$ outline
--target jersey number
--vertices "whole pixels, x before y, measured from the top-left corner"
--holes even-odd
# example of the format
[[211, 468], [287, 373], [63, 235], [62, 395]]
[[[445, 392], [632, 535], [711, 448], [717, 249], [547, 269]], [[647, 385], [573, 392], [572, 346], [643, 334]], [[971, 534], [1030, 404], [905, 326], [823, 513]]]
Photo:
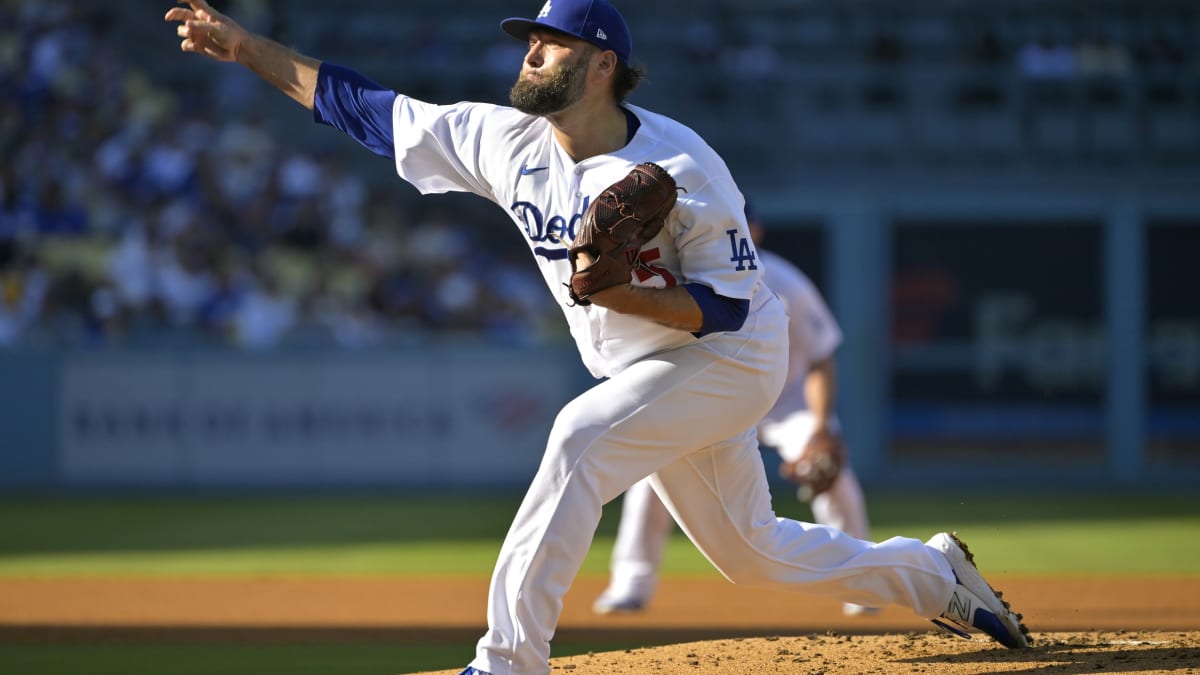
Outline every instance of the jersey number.
[[755, 263], [756, 257], [755, 253], [746, 237], [739, 237], [736, 229], [727, 230], [730, 240], [732, 254], [730, 260], [736, 263], [735, 271], [756, 270], [757, 267]]
[[658, 276], [663, 279], [666, 289], [678, 285], [675, 277], [666, 269], [660, 266], [652, 265], [652, 262], [661, 258], [661, 253], [658, 248], [654, 248], [638, 253], [637, 264], [633, 271], [639, 281], [644, 283], [654, 276]]

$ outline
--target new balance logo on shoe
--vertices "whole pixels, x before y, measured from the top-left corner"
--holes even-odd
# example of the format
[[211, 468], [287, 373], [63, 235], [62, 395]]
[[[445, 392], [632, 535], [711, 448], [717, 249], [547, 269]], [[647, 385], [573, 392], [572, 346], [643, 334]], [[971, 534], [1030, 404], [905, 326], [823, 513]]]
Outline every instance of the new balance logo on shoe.
[[971, 609], [972, 605], [970, 598], [962, 596], [957, 590], [952, 597], [946, 611], [947, 618], [958, 620], [969, 624], [972, 620], [973, 616]]
[[973, 556], [964, 543], [952, 533], [940, 533], [929, 540], [928, 545], [943, 555], [953, 571], [956, 585], [941, 617], [930, 619], [937, 625], [957, 635], [969, 639], [968, 630], [974, 629], [984, 633], [1008, 648], [1028, 648], [1031, 642], [1029, 631], [1022, 622], [1022, 616], [1012, 610], [1010, 604], [986, 582], [976, 567]]

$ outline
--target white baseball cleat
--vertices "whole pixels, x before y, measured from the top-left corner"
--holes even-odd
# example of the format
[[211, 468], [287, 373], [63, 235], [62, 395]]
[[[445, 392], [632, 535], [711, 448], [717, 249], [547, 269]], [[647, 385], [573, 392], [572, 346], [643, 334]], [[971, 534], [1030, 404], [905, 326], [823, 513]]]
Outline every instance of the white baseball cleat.
[[935, 624], [957, 635], [969, 639], [968, 631], [973, 628], [987, 634], [998, 642], [1009, 648], [1028, 648], [1031, 642], [1028, 629], [1023, 625], [1021, 615], [1013, 612], [1009, 604], [981, 576], [966, 545], [952, 533], [938, 533], [925, 544], [942, 553], [950, 563], [956, 577], [957, 585], [946, 609], [938, 619], [931, 619]]

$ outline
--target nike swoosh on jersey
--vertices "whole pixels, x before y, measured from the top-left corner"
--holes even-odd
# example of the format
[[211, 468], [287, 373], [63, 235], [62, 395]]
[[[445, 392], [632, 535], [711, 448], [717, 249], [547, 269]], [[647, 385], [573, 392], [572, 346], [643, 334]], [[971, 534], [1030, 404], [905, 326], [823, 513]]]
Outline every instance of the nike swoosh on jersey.
[[530, 175], [534, 173], [548, 169], [548, 167], [527, 167], [527, 165], [523, 163], [520, 171], [520, 175], [523, 176]]

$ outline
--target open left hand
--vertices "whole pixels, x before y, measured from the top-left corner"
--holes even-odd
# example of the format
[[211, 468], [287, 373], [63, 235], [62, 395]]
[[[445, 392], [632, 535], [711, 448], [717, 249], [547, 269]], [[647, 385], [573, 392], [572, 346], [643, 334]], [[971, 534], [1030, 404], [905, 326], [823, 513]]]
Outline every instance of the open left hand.
[[218, 61], [229, 62], [236, 61], [239, 50], [249, 34], [238, 24], [215, 10], [204, 0], [181, 0], [180, 4], [185, 4], [190, 7], [176, 7], [169, 10], [164, 17], [165, 21], [180, 22], [176, 32], [182, 40], [180, 47], [182, 51], [202, 54]]

